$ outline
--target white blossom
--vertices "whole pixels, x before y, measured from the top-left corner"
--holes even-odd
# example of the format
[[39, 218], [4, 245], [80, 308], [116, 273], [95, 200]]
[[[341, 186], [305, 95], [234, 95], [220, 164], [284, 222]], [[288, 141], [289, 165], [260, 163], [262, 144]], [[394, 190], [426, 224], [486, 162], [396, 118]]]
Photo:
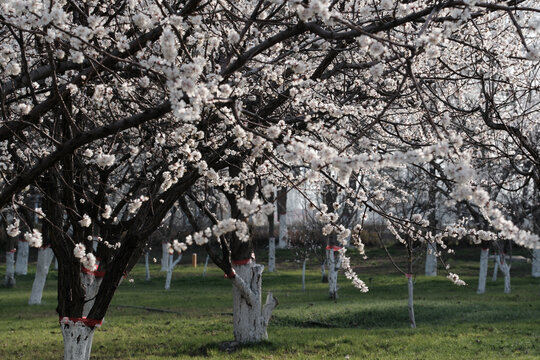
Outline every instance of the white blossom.
[[13, 222], [6, 227], [6, 231], [9, 237], [15, 237], [20, 234], [19, 223], [20, 223], [19, 219], [14, 219]]
[[34, 247], [41, 247], [42, 243], [42, 235], [40, 231], [36, 229], [33, 229], [32, 232], [26, 232], [24, 235], [25, 240], [29, 243], [29, 246]]
[[150, 18], [144, 14], [143, 13], [139, 13], [134, 16], [133, 15], [133, 20], [136, 26], [142, 30], [144, 30], [148, 29], [152, 26], [152, 22]]
[[227, 40], [232, 44], [234, 44], [238, 43], [240, 39], [240, 35], [233, 29], [229, 29], [231, 30], [228, 30]]
[[109, 219], [112, 213], [112, 209], [110, 205], [106, 204], [104, 208], [104, 211], [101, 215], [103, 219]]
[[21, 67], [17, 63], [13, 62], [11, 62], [6, 66], [5, 73], [6, 75], [11, 76], [9, 75], [14, 76], [19, 75], [21, 71]]
[[170, 62], [174, 62], [177, 54], [176, 37], [170, 27], [166, 27], [161, 35], [160, 40], [161, 49], [164, 59]]
[[457, 274], [450, 272], [449, 273], [447, 276], [447, 278], [451, 280], [455, 285], [462, 286], [466, 285], [466, 283], [462, 280], [461, 280]]
[[86, 254], [86, 250], [85, 246], [81, 243], [79, 243], [75, 245], [73, 252], [74, 256], [79, 259], [83, 258]]
[[87, 269], [93, 271], [95, 271], [96, 267], [96, 258], [94, 254], [90, 253], [89, 253], [81, 257], [80, 261], [83, 266]]
[[105, 154], [101, 152], [96, 156], [96, 157], [95, 161], [98, 166], [103, 169], [109, 166], [112, 166], [115, 162], [115, 155], [113, 154]]
[[88, 214], [84, 214], [82, 218], [79, 222], [79, 223], [81, 227], [89, 227], [91, 224], [91, 219]]
[[183, 252], [187, 250], [187, 246], [184, 242], [180, 242], [176, 239], [174, 239], [173, 242], [173, 247], [175, 251], [179, 253]]
[[139, 198], [132, 200], [128, 206], [128, 209], [129, 213], [134, 213], [142, 206], [143, 202], [147, 201], [149, 198], [145, 196], [140, 196]]

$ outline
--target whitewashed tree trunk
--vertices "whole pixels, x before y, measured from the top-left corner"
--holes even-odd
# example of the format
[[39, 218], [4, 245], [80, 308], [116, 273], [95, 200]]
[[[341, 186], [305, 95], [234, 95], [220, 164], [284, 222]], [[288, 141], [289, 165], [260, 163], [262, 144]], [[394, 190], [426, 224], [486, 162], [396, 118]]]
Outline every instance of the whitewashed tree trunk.
[[203, 273], [203, 277], [205, 277], [207, 272], [208, 263], [209, 259], [209, 255], [207, 255], [204, 266]]
[[29, 247], [29, 243], [26, 241], [20, 241], [19, 239], [17, 253], [15, 269], [15, 274], [20, 275], [27, 275], [28, 265]]
[[411, 326], [411, 328], [416, 328], [414, 309], [414, 302], [413, 298], [414, 286], [412, 275], [413, 274], [408, 274], [407, 279], [408, 277], [408, 309]]
[[54, 254], [50, 247], [47, 247], [38, 249], [38, 257], [36, 271], [31, 293], [29, 301], [29, 305], [41, 304], [42, 297], [43, 291], [48, 273]]
[[83, 309], [83, 316], [87, 316], [95, 302], [95, 298], [99, 290], [100, 285], [103, 279], [102, 277], [96, 277], [92, 274], [81, 273], [81, 283], [85, 291], [85, 303]]
[[7, 253], [6, 251], [6, 273], [4, 282], [4, 286], [7, 287], [14, 287], [16, 283], [15, 276], [15, 252], [8, 251]]
[[278, 304], [277, 299], [269, 292], [267, 296], [265, 305], [262, 307], [262, 273], [265, 266], [251, 262], [244, 265], [235, 265], [234, 268], [236, 275], [232, 280], [233, 284], [233, 324], [235, 340], [241, 343], [249, 343], [261, 341], [268, 338], [267, 331], [267, 327], [273, 310]]
[[329, 294], [330, 298], [335, 299], [337, 295], [334, 288], [335, 288], [335, 281], [333, 277], [333, 273], [332, 269], [335, 267], [334, 262], [334, 256], [333, 251], [329, 250], [326, 250], [326, 254], [328, 267], [328, 274]]
[[489, 249], [487, 248], [482, 248], [481, 250], [480, 263], [479, 278], [478, 285], [477, 294], [481, 294], [485, 293], [486, 284], [486, 280], [488, 271]]
[[145, 254], [144, 259], [145, 257], [145, 272], [146, 276], [145, 279], [146, 281], [150, 281], [151, 277], [150, 278], [149, 260], [149, 253], [148, 250]]
[[94, 332], [94, 328], [89, 327], [81, 322], [74, 322], [63, 318], [60, 325], [64, 341], [64, 360], [89, 360], [90, 358], [91, 349]]
[[509, 294], [511, 291], [510, 277], [510, 273], [511, 265], [505, 260], [505, 256], [503, 255], [501, 260], [501, 256], [496, 256], [496, 262], [499, 266], [504, 276], [504, 293]]
[[57, 270], [58, 270], [58, 261], [56, 257], [54, 255], [54, 269]]
[[161, 266], [161, 270], [159, 271], [167, 271], [169, 264], [169, 258], [170, 256], [168, 248], [168, 243], [166, 242], [162, 242], [162, 251]]
[[275, 270], [275, 239], [274, 237], [270, 237], [269, 240], [269, 251], [268, 270], [270, 272], [274, 272]]
[[288, 238], [287, 217], [287, 213], [279, 215], [279, 239], [278, 248], [286, 248], [288, 245]]
[[[504, 277], [504, 293], [508, 294], [511, 293], [510, 270], [509, 266], [508, 269], [504, 270], [503, 269]], [[506, 263], [505, 266], [507, 266]]]
[[495, 264], [492, 277], [492, 281], [495, 282], [497, 279], [498, 271], [499, 267], [499, 263], [496, 258], [495, 260]]
[[306, 257], [303, 261], [302, 270], [302, 290], [305, 291], [305, 277], [306, 267], [307, 259]]
[[[74, 321], [66, 317], [60, 320], [64, 343], [64, 360], [89, 360], [94, 332], [94, 327], [87, 326], [83, 321]], [[99, 290], [99, 287], [103, 279], [102, 277], [97, 277], [92, 273], [88, 273], [80, 272], [81, 284], [85, 292], [85, 302], [83, 308], [82, 317], [85, 319], [95, 302], [95, 298]]]
[[540, 249], [536, 249], [534, 250], [533, 250], [532, 269], [532, 276], [536, 278], [540, 277]]
[[328, 275], [329, 291], [329, 297], [332, 299], [338, 299], [338, 272], [341, 265], [341, 258], [338, 253], [338, 258], [336, 259], [334, 250], [327, 250]]
[[436, 243], [428, 243], [427, 246], [426, 256], [425, 267], [425, 276], [436, 276], [437, 274], [437, 247]]
[[169, 259], [169, 266], [167, 270], [165, 286], [165, 290], [169, 290], [170, 288], [172, 277], [173, 271], [175, 267], [180, 261], [182, 257], [182, 254], [179, 254], [176, 260], [173, 261], [173, 256], [171, 255]]

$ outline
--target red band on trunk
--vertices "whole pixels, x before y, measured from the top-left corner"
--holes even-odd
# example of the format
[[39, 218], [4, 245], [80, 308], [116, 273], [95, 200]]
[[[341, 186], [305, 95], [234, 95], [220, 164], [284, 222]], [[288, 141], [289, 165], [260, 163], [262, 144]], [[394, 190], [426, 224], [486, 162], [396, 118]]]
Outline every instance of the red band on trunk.
[[336, 246], [332, 246], [328, 245], [327, 247], [326, 245], [326, 250], [331, 250], [338, 251], [342, 249], [342, 247]]
[[29, 242], [25, 239], [22, 238], [17, 241], [21, 242]]
[[408, 273], [405, 274], [406, 278], [411, 278], [412, 276], [412, 274]]
[[94, 270], [92, 270], [88, 269], [83, 266], [81, 268], [82, 270], [81, 271], [86, 273], [89, 274], [87, 273], [92, 273], [98, 269], [98, 265], [96, 263], [94, 266]]
[[483, 251], [485, 251], [489, 250], [489, 248], [482, 248]]
[[253, 260], [250, 258], [242, 260], [233, 260], [232, 263], [234, 265], [244, 265], [248, 264]]
[[97, 267], [96, 265], [96, 270], [92, 271], [83, 267], [82, 268], [81, 272], [82, 272], [89, 275], [93, 275], [97, 278], [101, 278], [105, 276], [106, 272], [104, 271], [97, 271]]
[[86, 268], [83, 265], [81, 268], [81, 272], [82, 272], [89, 275], [93, 275], [97, 278], [101, 278], [104, 277], [106, 272], [104, 271], [98, 271], [99, 266], [97, 263], [94, 267], [94, 270], [90, 270]]
[[18, 250], [15, 248], [14, 248], [10, 250], [9, 249], [8, 253], [14, 253]]
[[94, 327], [98, 326], [98, 327], [102, 325], [103, 320], [89, 319], [85, 317], [78, 318], [66, 317], [62, 317], [64, 318], [60, 318], [60, 323], [66, 323], [69, 321], [74, 322], [72, 323], [82, 322], [85, 326], [93, 328]]

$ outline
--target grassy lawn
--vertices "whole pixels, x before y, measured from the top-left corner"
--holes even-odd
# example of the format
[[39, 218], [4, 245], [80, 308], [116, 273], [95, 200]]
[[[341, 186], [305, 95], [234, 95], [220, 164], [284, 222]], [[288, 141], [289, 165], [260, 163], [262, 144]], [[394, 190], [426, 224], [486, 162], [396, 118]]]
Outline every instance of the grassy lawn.
[[[144, 265], [138, 265], [130, 276], [134, 282], [124, 281], [117, 292], [102, 328], [97, 330], [94, 338], [92, 359], [174, 359], [178, 358], [255, 359], [343, 359], [347, 356], [354, 359], [540, 359], [540, 280], [530, 277], [530, 264], [513, 263], [512, 294], [504, 295], [502, 274], [496, 283], [491, 282], [492, 262], [485, 295], [476, 295], [479, 249], [459, 249], [457, 257], [451, 259], [452, 270], [460, 275], [470, 286], [456, 287], [442, 275], [434, 278], [416, 276], [415, 307], [418, 329], [409, 329], [406, 278], [398, 275], [379, 250], [368, 251], [368, 260], [353, 259], [359, 274], [371, 288], [367, 294], [362, 294], [341, 276], [338, 302], [330, 301], [327, 296], [327, 284], [321, 283], [318, 264], [311, 262], [306, 279], [306, 291], [301, 290], [300, 265], [291, 260], [288, 251], [278, 252], [278, 273], [264, 274], [263, 285], [265, 291], [272, 291], [280, 301], [269, 326], [269, 342], [243, 347], [230, 354], [220, 350], [220, 343], [232, 340], [232, 306], [231, 285], [216, 267], [210, 267], [206, 277], [202, 278], [202, 266], [193, 269], [187, 255], [176, 270], [170, 291], [163, 291], [165, 274], [159, 272], [158, 264], [152, 265], [152, 281], [144, 281]], [[57, 273], [50, 271], [43, 299], [45, 304], [38, 306], [27, 305], [36, 265], [31, 263], [28, 276], [17, 276], [17, 287], [12, 289], [0, 288], [0, 359], [61, 359], [63, 352], [62, 337], [55, 312]], [[146, 311], [135, 307], [148, 307], [172, 311], [166, 312]], [[2, 264], [0, 271], [3, 277], [6, 269]], [[264, 253], [258, 258], [264, 263]]]

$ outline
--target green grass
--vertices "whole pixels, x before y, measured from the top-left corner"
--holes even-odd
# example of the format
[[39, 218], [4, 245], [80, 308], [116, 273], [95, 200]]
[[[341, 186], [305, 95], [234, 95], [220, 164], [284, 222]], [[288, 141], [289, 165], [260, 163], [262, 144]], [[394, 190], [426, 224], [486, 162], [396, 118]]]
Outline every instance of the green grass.
[[[201, 277], [202, 267], [194, 269], [187, 264], [189, 257], [176, 269], [170, 292], [163, 291], [165, 273], [159, 273], [159, 265], [152, 265], [152, 281], [144, 282], [144, 266], [137, 266], [130, 276], [135, 282], [123, 282], [114, 298], [102, 328], [95, 332], [92, 359], [200, 359], [204, 358], [227, 359], [344, 359], [348, 354], [351, 359], [540, 359], [540, 279], [530, 278], [530, 264], [518, 263], [513, 264], [512, 294], [503, 294], [502, 276], [495, 284], [488, 279], [486, 295], [476, 295], [478, 249], [459, 249], [457, 258], [451, 260], [452, 267], [470, 286], [458, 288], [442, 276], [434, 278], [416, 277], [415, 306], [418, 329], [409, 329], [405, 277], [397, 275], [379, 250], [371, 250], [367, 261], [354, 259], [359, 275], [371, 286], [368, 294], [362, 294], [352, 287], [344, 277], [340, 277], [340, 299], [336, 302], [327, 299], [327, 284], [321, 283], [319, 269], [316, 263], [309, 264], [306, 292], [301, 290], [299, 265], [293, 262], [288, 252], [277, 253], [283, 260], [278, 266], [279, 272], [263, 276], [264, 291], [272, 291], [280, 301], [269, 326], [269, 341], [261, 344], [245, 346], [230, 354], [220, 350], [220, 343], [232, 340], [232, 306], [231, 285], [217, 268], [211, 266], [206, 278]], [[62, 338], [55, 313], [56, 299], [56, 271], [50, 272], [43, 298], [45, 304], [38, 306], [27, 306], [35, 268], [33, 263], [27, 276], [17, 276], [17, 287], [12, 289], [0, 288], [0, 359], [60, 359], [62, 355]], [[142, 306], [169, 310], [175, 313], [153, 312], [124, 306]], [[4, 274], [5, 268], [0, 266], [0, 274]], [[259, 260], [265, 261], [262, 252]], [[405, 260], [397, 256], [397, 262]]]

